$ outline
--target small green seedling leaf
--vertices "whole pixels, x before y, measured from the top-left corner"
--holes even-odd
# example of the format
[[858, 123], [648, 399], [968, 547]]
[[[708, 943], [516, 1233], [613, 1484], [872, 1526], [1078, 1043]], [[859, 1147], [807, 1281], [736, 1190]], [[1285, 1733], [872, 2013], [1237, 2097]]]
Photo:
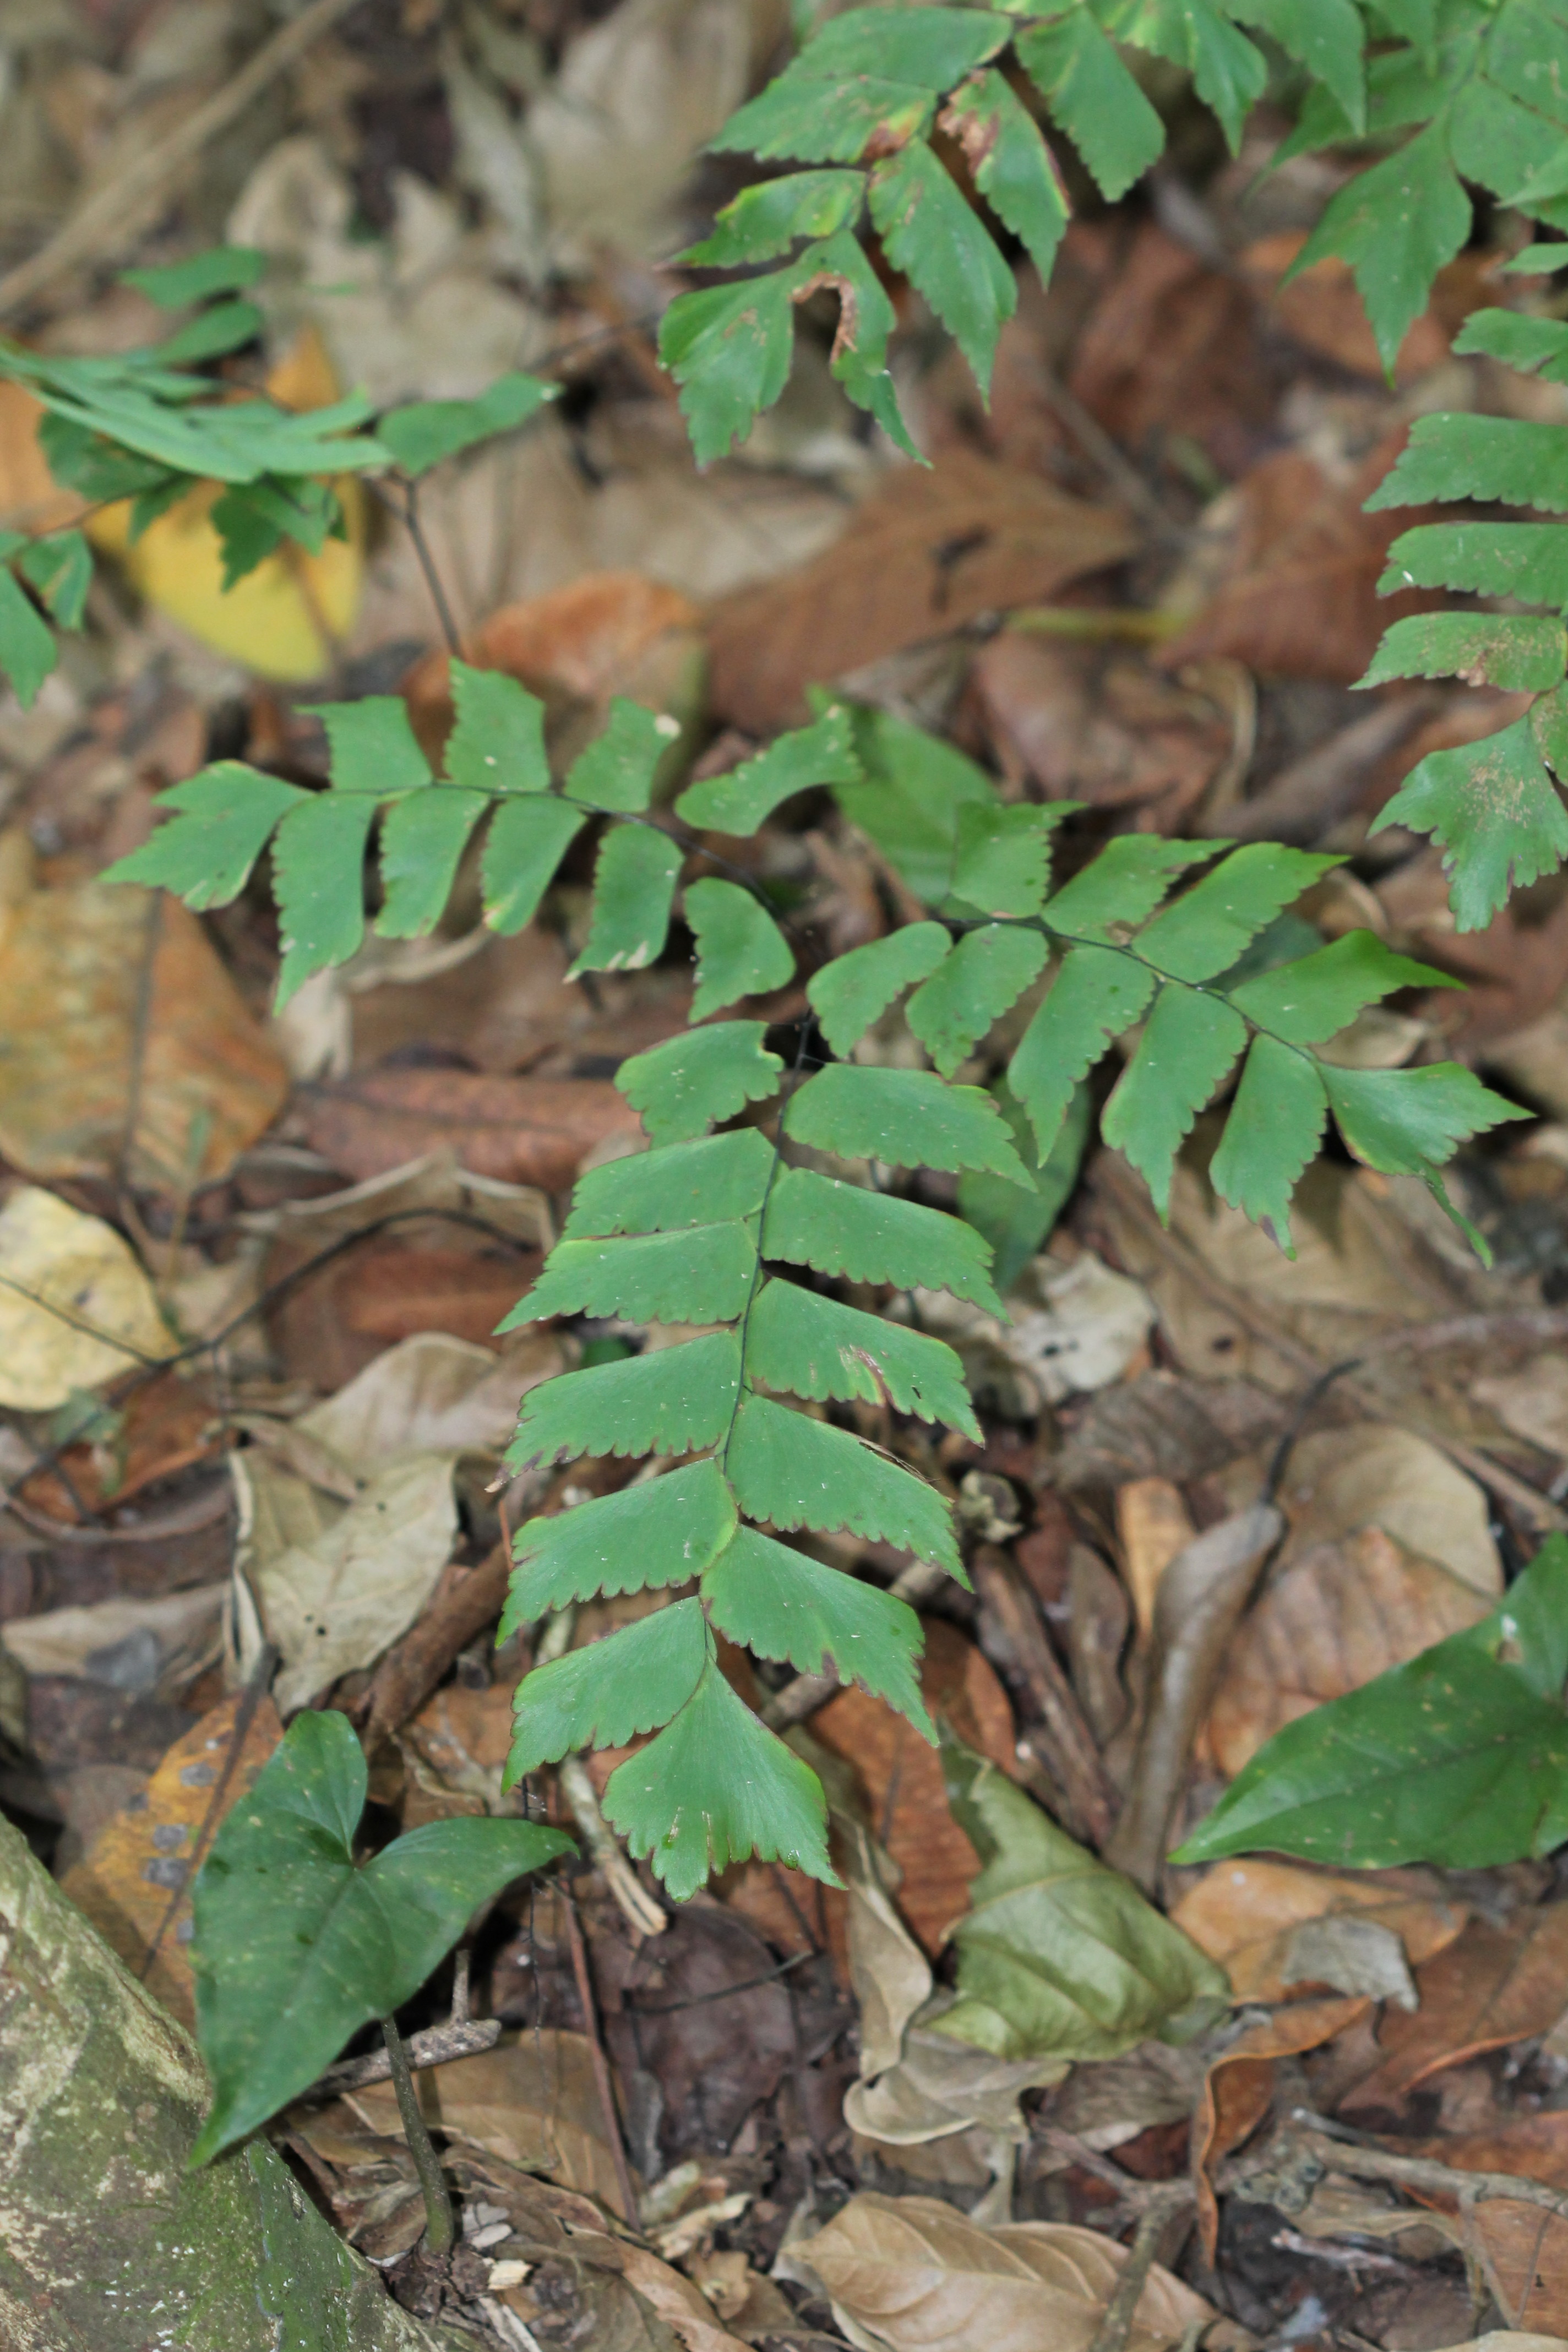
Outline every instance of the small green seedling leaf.
[[1376, 818], [1373, 832], [1398, 824], [1432, 835], [1445, 852], [1444, 867], [1453, 876], [1452, 902], [1459, 930], [1483, 929], [1514, 890], [1556, 870], [1568, 854], [1568, 815], [1543, 762], [1529, 715], [1481, 741], [1430, 753], [1415, 767]]
[[678, 1585], [700, 1575], [730, 1537], [738, 1518], [729, 1484], [710, 1456], [649, 1481], [526, 1523], [513, 1540], [514, 1571], [497, 1637], [499, 1644], [521, 1627], [574, 1601]]
[[934, 1746], [936, 1736], [921, 1695], [918, 1664], [924, 1640], [920, 1620], [908, 1602], [742, 1526], [702, 1578], [702, 1595], [720, 1630], [760, 1656], [787, 1662], [802, 1674], [820, 1675], [831, 1664], [842, 1681], [857, 1683], [885, 1698]]
[[742, 1399], [724, 1459], [737, 1501], [748, 1517], [784, 1528], [847, 1529], [868, 1541], [882, 1541], [943, 1568], [965, 1583], [948, 1504], [926, 1482], [853, 1434], [752, 1393]]
[[851, 715], [846, 705], [831, 705], [812, 725], [778, 737], [771, 745], [732, 770], [690, 785], [677, 803], [678, 814], [690, 824], [742, 837], [752, 835], [782, 803], [802, 790], [858, 781], [862, 772], [854, 750]]
[[683, 901], [686, 918], [698, 945], [698, 979], [692, 1000], [691, 1017], [698, 1022], [746, 996], [768, 994], [787, 985], [795, 971], [795, 955], [777, 926], [751, 891], [731, 882], [710, 877], [688, 885]]
[[551, 778], [544, 740], [544, 705], [516, 679], [500, 671], [479, 669], [454, 658], [448, 667], [456, 721], [444, 752], [446, 772], [452, 782], [468, 790], [489, 794], [542, 793], [549, 792]]
[[1146, 967], [1110, 949], [1089, 946], [1073, 949], [1064, 960], [1047, 995], [1034, 1014], [1006, 1072], [1009, 1087], [1027, 1115], [1042, 1164], [1053, 1150], [1076, 1090], [1115, 1037], [1139, 1018], [1154, 990], [1156, 978]]
[[1242, 1017], [1218, 997], [1170, 982], [1161, 990], [1132, 1058], [1110, 1097], [1101, 1119], [1101, 1135], [1142, 1174], [1163, 1221], [1167, 1219], [1174, 1157], [1196, 1117], [1218, 1087], [1247, 1045], [1247, 1032]]
[[740, 1316], [757, 1265], [755, 1244], [745, 1223], [735, 1222], [642, 1235], [565, 1240], [556, 1245], [532, 1289], [498, 1328], [503, 1331], [551, 1317], [578, 1314], [645, 1322], [720, 1322]]
[[595, 809], [623, 814], [639, 814], [648, 809], [659, 767], [680, 736], [679, 722], [671, 716], [653, 711], [619, 695], [611, 700], [606, 726], [575, 758], [563, 788], [570, 798]]
[[1048, 943], [1039, 931], [1012, 926], [992, 925], [966, 934], [911, 997], [906, 1013], [910, 1030], [926, 1048], [942, 1076], [951, 1079], [975, 1045], [1038, 976], [1048, 956]]
[[758, 1293], [747, 1329], [748, 1376], [767, 1388], [813, 1401], [861, 1399], [954, 1427], [980, 1442], [959, 1356], [943, 1342], [882, 1316], [871, 1315], [789, 1282], [771, 1279]]
[[624, 1157], [586, 1171], [578, 1178], [563, 1239], [618, 1233], [652, 1233], [750, 1217], [762, 1208], [773, 1162], [773, 1148], [756, 1129], [741, 1129], [709, 1138]]
[[240, 246], [225, 246], [206, 249], [181, 262], [158, 267], [129, 269], [119, 273], [120, 281], [142, 293], [161, 308], [179, 310], [217, 295], [234, 292], [255, 285], [265, 273], [268, 256], [260, 248]]
[[663, 951], [676, 883], [684, 856], [680, 845], [653, 824], [625, 824], [610, 828], [603, 836], [596, 862], [589, 937], [567, 977], [575, 977], [587, 971], [635, 971], [649, 967]]
[[570, 845], [588, 820], [569, 803], [541, 792], [535, 794], [519, 793], [502, 800], [495, 810], [487, 833], [481, 867], [481, 883], [487, 924], [507, 937], [523, 930], [531, 920]]
[[763, 1256], [812, 1266], [818, 1271], [856, 1281], [889, 1284], [896, 1287], [945, 1288], [994, 1314], [1004, 1311], [988, 1278], [990, 1245], [966, 1223], [943, 1213], [802, 1169], [782, 1171], [770, 1193], [763, 1223]]
[[720, 1443], [727, 1433], [740, 1394], [741, 1350], [736, 1333], [726, 1329], [618, 1360], [567, 1372], [528, 1391], [521, 1405], [517, 1432], [505, 1459], [514, 1472], [584, 1455], [676, 1455]]
[[210, 2160], [313, 2083], [359, 2026], [394, 2012], [417, 1990], [478, 1910], [514, 1879], [574, 1849], [560, 1832], [516, 1819], [434, 1822], [396, 1841], [363, 1867], [354, 1860], [353, 1841], [368, 1783], [363, 1754], [346, 1716], [308, 1710], [297, 1717], [279, 1748], [221, 1825], [194, 1889], [197, 2029], [215, 2097], [190, 2160], [194, 2168]]
[[941, 923], [913, 923], [838, 957], [812, 976], [805, 991], [833, 1052], [847, 1057], [902, 990], [926, 978], [950, 952], [950, 934]]
[[220, 761], [156, 795], [155, 807], [175, 813], [155, 829], [146, 843], [108, 868], [102, 879], [169, 888], [196, 912], [229, 904], [242, 889], [281, 816], [310, 797], [303, 790], [237, 761]]

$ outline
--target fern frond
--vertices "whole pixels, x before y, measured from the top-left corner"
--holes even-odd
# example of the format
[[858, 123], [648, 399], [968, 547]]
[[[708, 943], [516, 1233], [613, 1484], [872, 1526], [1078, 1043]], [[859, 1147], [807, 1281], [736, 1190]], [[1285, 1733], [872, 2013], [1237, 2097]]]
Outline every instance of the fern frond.
[[960, 1220], [918, 1203], [872, 1192], [807, 1170], [787, 1169], [780, 1174], [769, 1197], [763, 1230], [763, 1256], [814, 1267], [816, 1271], [855, 1281], [947, 1290], [995, 1314], [1003, 1310], [987, 1277], [991, 1255], [989, 1244]]
[[826, 1533], [841, 1529], [932, 1561], [966, 1584], [948, 1506], [931, 1486], [856, 1435], [755, 1394], [748, 1394], [742, 1402], [725, 1459], [738, 1504], [749, 1518], [789, 1530], [805, 1528]]
[[555, 1762], [577, 1748], [618, 1747], [668, 1722], [691, 1697], [709, 1662], [710, 1645], [701, 1604], [693, 1598], [675, 1602], [584, 1647], [568, 1653], [531, 1671], [520, 1685], [514, 1701], [514, 1733], [502, 1778], [507, 1789], [546, 1762]]
[[578, 1504], [566, 1512], [526, 1522], [513, 1542], [515, 1570], [497, 1638], [500, 1643], [521, 1627], [579, 1600], [678, 1585], [700, 1575], [733, 1533], [738, 1517], [730, 1486], [711, 1455], [619, 1492]]
[[951, 1078], [980, 1041], [1041, 972], [1048, 956], [1048, 942], [1040, 932], [1016, 926], [996, 924], [973, 931], [960, 940], [910, 999], [907, 1010], [909, 1025], [944, 1077]]
[[768, 1280], [758, 1292], [747, 1329], [748, 1376], [768, 1388], [811, 1401], [889, 1402], [896, 1411], [958, 1428], [978, 1443], [981, 1436], [964, 1383], [961, 1360], [946, 1343], [880, 1316], [870, 1315], [787, 1281]]
[[889, 1165], [953, 1171], [974, 1169], [1027, 1181], [1010, 1133], [993, 1099], [979, 1087], [952, 1086], [932, 1073], [837, 1063], [828, 1066], [795, 1090], [784, 1114], [784, 1131], [795, 1140], [849, 1159], [866, 1158]]
[[937, 1738], [919, 1690], [918, 1664], [924, 1639], [920, 1619], [907, 1602], [743, 1526], [703, 1576], [702, 1595], [715, 1623], [728, 1637], [763, 1657], [788, 1662], [800, 1674], [821, 1675], [830, 1664], [844, 1682], [858, 1682], [874, 1695], [884, 1697], [934, 1746]]
[[684, 1033], [623, 1063], [615, 1083], [639, 1115], [652, 1144], [658, 1146], [695, 1138], [751, 1103], [768, 1100], [776, 1093], [784, 1065], [763, 1046], [764, 1024], [759, 1022], [731, 1022]]
[[614, 1362], [576, 1370], [542, 1383], [525, 1393], [506, 1461], [513, 1472], [586, 1455], [678, 1454], [719, 1444], [730, 1425], [740, 1392], [741, 1347], [735, 1332], [726, 1329]]

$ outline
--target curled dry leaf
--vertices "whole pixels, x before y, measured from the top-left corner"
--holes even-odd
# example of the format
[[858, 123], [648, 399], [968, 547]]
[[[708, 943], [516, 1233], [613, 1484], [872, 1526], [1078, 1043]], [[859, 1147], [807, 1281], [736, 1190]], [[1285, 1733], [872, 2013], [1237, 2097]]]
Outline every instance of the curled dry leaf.
[[208, 1838], [230, 1806], [246, 1793], [281, 1738], [282, 1725], [269, 1697], [246, 1709], [246, 1694], [237, 1692], [210, 1711], [170, 1749], [153, 1772], [140, 1803], [112, 1820], [63, 1879], [63, 1887], [127, 1967], [181, 2022], [194, 2030], [195, 1990], [188, 1955], [191, 1915], [188, 1887], [190, 1858], [212, 1809]]
[[1342, 2095], [1341, 2108], [1347, 2115], [1380, 2109], [1398, 2111], [1411, 2092], [1442, 2071], [1483, 2053], [1548, 2032], [1563, 2011], [1563, 1984], [1568, 1972], [1568, 1903], [1558, 1902], [1524, 1913], [1501, 1927], [1476, 1919], [1459, 1938], [1427, 1962], [1416, 1974], [1421, 2006], [1414, 2014], [1385, 2010], [1377, 2032], [1378, 2063]]
[[[1568, 2221], [1542, 2209], [1509, 2199], [1486, 2199], [1474, 2206], [1471, 2224], [1498, 2284], [1506, 2314], [1518, 2325], [1530, 2324], [1560, 2342], [1568, 2329]], [[1448, 2136], [1423, 2143], [1401, 2143], [1401, 2148], [1464, 2171], [1494, 2171], [1539, 2181], [1558, 2189], [1568, 2187], [1568, 2114], [1552, 2112], [1518, 2116], [1493, 2132]], [[1442, 2200], [1417, 2190], [1417, 2201], [1457, 2212], [1458, 2200]]]
[[1049, 800], [1070, 798], [1104, 810], [1136, 809], [1138, 829], [1177, 834], [1233, 750], [1234, 724], [1226, 712], [1200, 690], [1163, 678], [1144, 657], [1005, 631], [976, 656], [971, 677], [1005, 772], [1026, 772]]
[[710, 700], [717, 716], [761, 735], [797, 722], [806, 685], [844, 676], [907, 647], [950, 634], [980, 614], [1043, 601], [1069, 581], [1116, 563], [1135, 550], [1139, 533], [1121, 514], [1068, 496], [1034, 474], [1008, 468], [965, 450], [951, 450], [928, 467], [898, 467], [860, 506], [841, 538], [820, 557], [791, 574], [726, 600], [710, 622]]
[[[840, 1691], [811, 1720], [812, 1738], [852, 1768], [864, 1795], [866, 1811], [898, 1874], [898, 1910], [928, 1957], [935, 1958], [946, 1932], [966, 1907], [969, 1885], [981, 1866], [973, 1846], [949, 1810], [940, 1758], [905, 1720], [857, 1685]], [[926, 1619], [921, 1686], [927, 1709], [1005, 1770], [1013, 1761], [1013, 1716], [1001, 1683], [980, 1652], [949, 1623]]]
[[[1125, 2251], [1094, 2231], [1060, 2224], [1026, 2223], [985, 2229], [936, 2199], [854, 2196], [830, 2224], [798, 2249], [843, 2315], [899, 2352], [1086, 2352], [1126, 2259]], [[1135, 2307], [1128, 2352], [1152, 2352], [1212, 2317], [1211, 2306], [1156, 2263]]]
[[109, 1225], [38, 1188], [26, 1185], [14, 1192], [0, 1211], [0, 1404], [26, 1412], [46, 1412], [66, 1403], [74, 1391], [91, 1390], [117, 1375], [173, 1353], [175, 1343], [160, 1316], [150, 1285], [128, 1245]]
[[428, 1152], [450, 1150], [462, 1168], [476, 1175], [552, 1192], [567, 1189], [589, 1156], [606, 1157], [640, 1148], [644, 1135], [637, 1116], [608, 1080], [489, 1076], [458, 1069], [395, 1067], [310, 1088], [303, 1106], [309, 1144], [344, 1173], [361, 1181], [389, 1173]]
[[275, 1689], [279, 1707], [290, 1714], [344, 1674], [371, 1664], [411, 1625], [431, 1593], [450, 1553], [458, 1525], [450, 1453], [417, 1452], [395, 1456], [373, 1475], [351, 1503], [336, 1498], [255, 1451], [231, 1458], [242, 1517], [237, 1572], [247, 1580], [284, 1664]]
[[1156, 1593], [1148, 1699], [1125, 1807], [1106, 1851], [1107, 1858], [1146, 1888], [1154, 1886], [1162, 1865], [1168, 1826], [1179, 1798], [1191, 1750], [1228, 1648], [1262, 1564], [1283, 1531], [1282, 1517], [1268, 1505], [1258, 1504], [1205, 1530], [1173, 1558], [1164, 1570]]
[[1279, 1863], [1246, 1858], [1215, 1864], [1174, 1906], [1170, 1916], [1199, 1947], [1226, 1969], [1237, 2000], [1280, 2001], [1303, 1979], [1286, 1972], [1300, 1958], [1299, 1933], [1308, 1923], [1345, 1917], [1368, 1921], [1397, 1938], [1407, 1963], [1416, 1968], [1452, 1943], [1461, 1934], [1468, 1915], [1466, 1904], [1444, 1899], [1439, 1882], [1415, 1871], [1336, 1875]]
[[[637, 572], [598, 572], [493, 612], [465, 641], [462, 658], [474, 667], [501, 671], [522, 682], [556, 717], [574, 705], [588, 705], [597, 715], [595, 731], [612, 696], [620, 695], [685, 719], [690, 716], [700, 688], [703, 662], [698, 609], [677, 590]], [[412, 723], [428, 755], [437, 756], [453, 724], [448, 654], [436, 651], [418, 664], [403, 684]]]
[[1159, 1582], [1171, 1561], [1193, 1540], [1196, 1533], [1180, 1489], [1171, 1479], [1150, 1475], [1119, 1484], [1114, 1499], [1115, 1522], [1138, 1634], [1147, 1636], [1152, 1629]]
[[1316, 2049], [1370, 2012], [1372, 2001], [1364, 1996], [1335, 1996], [1301, 2000], [1277, 2011], [1271, 2017], [1247, 2030], [1215, 2060], [1205, 2079], [1194, 2124], [1193, 2176], [1205, 2258], [1213, 2264], [1217, 2246], [1219, 2210], [1211, 2174], [1223, 2158], [1243, 2144], [1268, 2114], [1273, 2098], [1275, 2060]]
[[69, 1523], [79, 1519], [79, 1503], [94, 1511], [129, 1501], [147, 1485], [168, 1476], [218, 1451], [224, 1443], [223, 1423], [207, 1391], [172, 1370], [137, 1386], [125, 1401], [120, 1423], [110, 1444], [83, 1442], [65, 1449], [58, 1471], [42, 1471], [26, 1480], [21, 1497], [34, 1508]]
[[1407, 1550], [1375, 1525], [1342, 1543], [1319, 1546], [1285, 1570], [1258, 1601], [1229, 1646], [1207, 1727], [1209, 1748], [1224, 1773], [1233, 1778], [1275, 1732], [1323, 1702], [1342, 1696], [1483, 1617], [1487, 1599], [1450, 1572]]

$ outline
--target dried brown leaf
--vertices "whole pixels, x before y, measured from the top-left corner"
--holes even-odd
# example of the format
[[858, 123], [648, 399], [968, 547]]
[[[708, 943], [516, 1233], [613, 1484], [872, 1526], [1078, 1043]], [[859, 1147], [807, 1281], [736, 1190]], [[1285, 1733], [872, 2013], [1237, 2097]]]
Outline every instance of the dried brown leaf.
[[1067, 496], [1037, 477], [1005, 467], [966, 451], [952, 451], [931, 467], [899, 467], [860, 506], [842, 538], [822, 556], [791, 574], [725, 601], [710, 620], [710, 700], [718, 716], [761, 735], [799, 719], [807, 684], [837, 678], [895, 652], [951, 632], [980, 614], [1043, 600], [1069, 581], [1117, 562], [1134, 550], [1139, 535], [1123, 515]]
[[1454, 1941], [1464, 1928], [1468, 1908], [1461, 1902], [1444, 1900], [1436, 1881], [1426, 1883], [1417, 1873], [1371, 1873], [1340, 1876], [1273, 1861], [1242, 1858], [1215, 1864], [1177, 1902], [1170, 1916], [1204, 1951], [1225, 1966], [1238, 2000], [1279, 2001], [1288, 1998], [1293, 1980], [1284, 1973], [1297, 1931], [1307, 1922], [1347, 1914], [1378, 1923], [1399, 1937], [1410, 1964], [1418, 1966]]
[[[1035, 2222], [985, 2229], [937, 2200], [863, 2194], [853, 2197], [830, 2224], [799, 2249], [842, 2312], [901, 2352], [1086, 2352], [1126, 2258], [1124, 2250], [1099, 2232], [1068, 2225]], [[1189, 2325], [1208, 2319], [1211, 2308], [1170, 2273], [1155, 2264], [1136, 2306], [1129, 2352], [1151, 2352], [1179, 2338]]]
[[1212, 2265], [1217, 2246], [1218, 2206], [1211, 2175], [1223, 2158], [1244, 2143], [1268, 2112], [1273, 2095], [1275, 2060], [1318, 2048], [1369, 2013], [1373, 2004], [1366, 1997], [1333, 1996], [1299, 2001], [1276, 2011], [1270, 2018], [1245, 2031], [1210, 2067], [1194, 2122], [1193, 2174], [1205, 2252]]
[[1377, 2063], [1352, 2085], [1340, 2099], [1342, 2111], [1349, 2114], [1381, 2108], [1399, 2111], [1409, 2093], [1436, 2074], [1473, 2056], [1549, 2031], [1563, 2011], [1563, 1984], [1568, 1969], [1568, 1903], [1558, 1902], [1521, 1915], [1501, 1927], [1479, 1920], [1417, 1972], [1420, 2008], [1414, 2013], [1385, 2010], [1377, 2032]]
[[482, 1075], [457, 1069], [396, 1067], [310, 1088], [303, 1107], [310, 1144], [345, 1174], [361, 1181], [396, 1171], [425, 1153], [450, 1150], [463, 1168], [476, 1175], [552, 1192], [568, 1187], [589, 1155], [637, 1147], [643, 1133], [636, 1115], [608, 1080]]

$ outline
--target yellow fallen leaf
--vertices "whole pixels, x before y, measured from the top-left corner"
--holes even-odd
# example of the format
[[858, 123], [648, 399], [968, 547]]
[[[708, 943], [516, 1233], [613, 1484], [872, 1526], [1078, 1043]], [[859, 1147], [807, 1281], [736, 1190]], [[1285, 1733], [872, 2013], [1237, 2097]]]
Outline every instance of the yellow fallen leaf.
[[175, 1346], [158, 1312], [150, 1284], [126, 1243], [102, 1221], [82, 1213], [43, 1189], [26, 1186], [13, 1193], [0, 1213], [0, 1404], [25, 1412], [48, 1411], [146, 1360], [166, 1358]]
[[[209, 518], [220, 487], [205, 483], [154, 521], [132, 544], [128, 501], [105, 508], [84, 526], [94, 546], [115, 556], [140, 593], [205, 643], [266, 677], [290, 682], [315, 677], [329, 666], [333, 644], [346, 635], [357, 614], [363, 586], [365, 510], [363, 488], [351, 477], [334, 484], [343, 505], [347, 539], [328, 539], [317, 556], [289, 541], [225, 593], [221, 541]], [[308, 327], [267, 379], [267, 391], [281, 405], [300, 412], [328, 404], [339, 395], [336, 383], [316, 330]]]

